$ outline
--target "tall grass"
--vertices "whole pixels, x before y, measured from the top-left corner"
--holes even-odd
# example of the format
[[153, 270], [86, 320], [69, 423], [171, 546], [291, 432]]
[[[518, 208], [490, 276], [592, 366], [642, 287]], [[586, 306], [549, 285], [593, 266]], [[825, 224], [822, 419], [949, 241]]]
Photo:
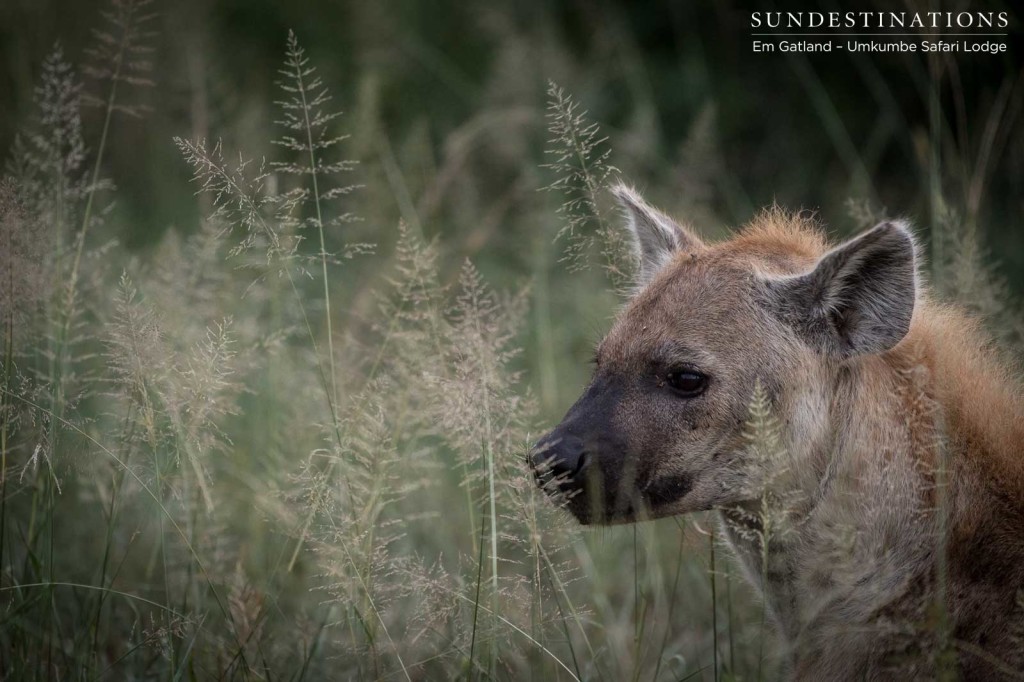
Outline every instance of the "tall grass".
[[[636, 133], [598, 125], [567, 90], [543, 80], [510, 84], [531, 100], [508, 114], [503, 80], [469, 124], [453, 133], [440, 162], [429, 152], [430, 126], [399, 140], [388, 136], [373, 73], [357, 73], [361, 98], [340, 104], [294, 32], [284, 36], [278, 91], [258, 104], [272, 121], [261, 140], [225, 132], [222, 139], [173, 139], [208, 216], [139, 253], [112, 241], [118, 178], [105, 179], [107, 161], [133, 128], [148, 125], [141, 87], [150, 87], [154, 20], [148, 2], [113, 2], [79, 72], [59, 44], [39, 67], [35, 113], [10, 151], [0, 195], [0, 316], [3, 322], [0, 421], [0, 664], [4, 679], [774, 679], [785, 671], [766, 605], [734, 574], [710, 515], [583, 532], [542, 495], [524, 463], [531, 445], [576, 389], [553, 371], [576, 360], [568, 327], [601, 327], [617, 301], [603, 290], [622, 289], [634, 264], [603, 191], [622, 165], [641, 165], [611, 142], [635, 142]], [[1011, 341], [1021, 334], [1003, 282], [988, 264], [975, 217], [964, 231], [954, 209], [936, 203], [939, 285], [964, 296]], [[749, 483], [752, 506], [727, 511], [739, 532], [753, 532], [766, 560], [772, 538], [784, 537], [803, 501], [788, 494], [777, 418], [763, 390], [752, 396], [748, 443], [765, 464]], [[715, 105], [696, 118], [674, 174], [694, 181], [681, 200], [699, 214], [726, 223], [702, 192], [725, 191], [729, 207], [750, 205], [723, 163], [714, 135]], [[437, 239], [444, 221], [467, 226], [465, 243]], [[499, 228], [511, 231], [507, 253], [485, 258]], [[512, 277], [494, 262], [521, 258], [528, 277]], [[717, 190], [695, 186], [704, 169], [715, 169]], [[422, 57], [458, 84], [443, 58]], [[807, 87], [818, 88], [811, 65], [800, 65]], [[861, 217], [880, 213], [872, 201], [857, 204]], [[653, 147], [636, 155], [670, 166]], [[81, 110], [92, 105], [99, 119], [84, 126]], [[492, 182], [503, 189], [490, 204], [483, 187]], [[503, 158], [521, 171], [500, 179]], [[817, 92], [823, 118], [838, 116]], [[404, 222], [379, 207], [400, 204]], [[842, 138], [838, 117], [827, 127]]]

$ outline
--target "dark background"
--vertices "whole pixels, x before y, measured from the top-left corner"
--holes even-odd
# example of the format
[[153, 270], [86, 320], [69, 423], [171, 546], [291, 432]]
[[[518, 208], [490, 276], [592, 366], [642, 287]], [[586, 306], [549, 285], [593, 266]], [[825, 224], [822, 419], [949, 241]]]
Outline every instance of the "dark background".
[[[112, 145], [107, 172], [121, 189], [118, 199], [124, 239], [132, 245], [148, 244], [171, 225], [186, 231], [196, 224], [198, 202], [186, 200], [188, 171], [170, 141], [171, 135], [246, 137], [264, 125], [287, 29], [295, 30], [343, 109], [363, 108], [372, 96], [377, 125], [395, 147], [415, 134], [438, 155], [449, 133], [483, 109], [539, 106], [549, 77], [577, 96], [609, 133], [650, 137], [633, 145], [616, 144], [618, 166], [670, 203], [685, 179], [665, 172], [706, 107], [713, 107], [715, 159], [698, 180], [709, 185], [701, 200], [726, 222], [736, 224], [767, 202], [819, 210], [827, 221], [838, 221], [845, 198], [864, 198], [927, 223], [928, 66], [924, 55], [752, 54], [749, 11], [773, 9], [761, 3], [551, 2], [520, 3], [408, 2], [362, 3], [226, 1], [155, 3], [154, 87], [140, 96], [153, 109], [143, 121], [127, 121], [115, 131], [125, 142]], [[970, 11], [1007, 11], [1010, 17], [1009, 53], [1001, 55], [956, 55], [945, 59], [942, 90], [943, 188], [946, 199], [984, 227], [987, 243], [1002, 256], [1015, 283], [1024, 269], [1020, 225], [1024, 163], [1020, 125], [1021, 15], [1011, 3], [971, 3]], [[42, 58], [60, 40], [73, 62], [90, 38], [101, 3], [90, 1], [7, 0], [0, 8], [0, 92], [5, 93], [0, 123], [0, 144], [6, 149], [31, 106], [30, 89]], [[1002, 87], [1014, 87], [1012, 101], [1001, 117], [995, 148], [982, 169], [976, 157]], [[848, 7], [829, 2], [786, 3], [785, 10], [913, 10], [915, 3]], [[965, 177], [985, 173], [984, 199], [975, 209], [963, 205]], [[529, 122], [527, 139], [539, 148], [544, 142], [542, 118]], [[363, 164], [376, 163], [374, 143], [355, 140]], [[493, 187], [508, 180], [509, 169], [495, 162]], [[452, 227], [439, 220], [431, 226], [440, 232]], [[519, 200], [509, 211], [526, 210]], [[263, 142], [245, 139], [248, 149]]]

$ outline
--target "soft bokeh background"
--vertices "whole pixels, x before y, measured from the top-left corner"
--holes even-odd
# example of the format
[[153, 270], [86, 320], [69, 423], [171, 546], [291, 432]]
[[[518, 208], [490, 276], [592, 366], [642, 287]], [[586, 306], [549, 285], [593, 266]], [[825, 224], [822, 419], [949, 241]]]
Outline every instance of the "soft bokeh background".
[[[399, 217], [422, 225], [427, 236], [442, 235], [446, 261], [455, 266], [468, 255], [503, 285], [533, 271], [538, 248], [534, 216], [550, 215], [554, 198], [534, 191], [551, 180], [539, 169], [547, 136], [544, 112], [549, 79], [567, 88], [611, 138], [615, 165], [656, 203], [712, 233], [741, 224], [765, 204], [813, 210], [840, 235], [856, 227], [844, 207], [852, 198], [915, 220], [926, 239], [930, 215], [929, 65], [924, 55], [752, 54], [749, 12], [777, 9], [760, 3], [557, 2], [503, 3], [415, 3], [187, 1], [155, 5], [153, 87], [131, 96], [152, 111], [117, 128], [104, 170], [120, 189], [107, 230], [130, 248], [143, 252], [169, 230], [192, 233], [202, 212], [171, 137], [220, 138], [257, 156], [269, 153], [276, 79], [287, 30], [295, 30], [345, 116], [337, 128], [352, 136], [347, 155], [361, 162], [360, 179], [369, 189], [356, 198], [366, 235], [386, 252]], [[1021, 33], [1010, 31], [1008, 54], [942, 56], [940, 170], [944, 198], [979, 226], [1001, 270], [1017, 288], [1024, 286], [1024, 191], [1024, 129], [1014, 124], [1021, 109]], [[31, 89], [42, 59], [58, 40], [73, 61], [89, 44], [103, 1], [7, 0], [0, 9], [0, 91], [5, 92], [0, 145], [8, 149], [19, 124], [31, 111]], [[606, 316], [596, 310], [567, 333], [579, 360]], [[941, 10], [1005, 11], [1016, 28], [1023, 18], [1013, 3], [945, 4]], [[558, 281], [552, 303], [560, 311], [581, 308], [571, 282]], [[563, 407], [580, 382], [578, 373], [569, 373], [566, 391], [548, 387], [545, 408]], [[833, 3], [790, 3], [785, 10], [847, 10]], [[95, 131], [101, 114], [94, 109], [85, 124]], [[856, 9], [894, 9], [883, 3], [869, 3]]]
[[[773, 9], [757, 3], [558, 2], [506, 3], [200, 2], [156, 3], [153, 79], [157, 86], [134, 97], [153, 109], [143, 120], [122, 125], [108, 158], [109, 174], [119, 186], [116, 234], [135, 248], [154, 243], [166, 229], [194, 230], [200, 213], [198, 202], [189, 201], [188, 172], [177, 160], [170, 137], [221, 137], [265, 153], [281, 52], [288, 29], [294, 29], [347, 117], [338, 126], [354, 136], [349, 150], [363, 165], [364, 179], [382, 175], [384, 149], [389, 149], [409, 185], [409, 198], [418, 203], [439, 170], [459, 164], [482, 172], [459, 172], [455, 186], [436, 189], [421, 220], [430, 234], [443, 233], [450, 249], [466, 254], [483, 250], [522, 272], [523, 250], [506, 248], [521, 241], [500, 214], [489, 217], [497, 230], [458, 210], [467, 193], [518, 218], [546, 199], [532, 193], [546, 179], [527, 158], [539, 160], [546, 135], [543, 114], [547, 81], [555, 80], [577, 98], [612, 138], [616, 166], [662, 204], [685, 215], [690, 207], [713, 214], [693, 216], [736, 226], [769, 202], [819, 211], [823, 219], [844, 230], [843, 202], [861, 196], [927, 223], [928, 65], [922, 55], [752, 55], [749, 11]], [[952, 77], [942, 90], [942, 127], [952, 148], [943, 150], [948, 201], [965, 199], [964, 179], [985, 172], [984, 201], [975, 210], [994, 249], [1007, 258], [1008, 271], [1020, 271], [1021, 130], [1011, 124], [1021, 93], [1000, 113], [1000, 95], [1020, 77], [1020, 31], [1010, 31], [1008, 54], [942, 57]], [[83, 54], [104, 2], [9, 0], [0, 9], [0, 91], [5, 92], [0, 141], [7, 149], [21, 121], [31, 112], [31, 89], [44, 56], [58, 40], [72, 61]], [[373, 199], [375, 222], [389, 226], [402, 214], [401, 201]], [[1022, 19], [1013, 3], [970, 4], [970, 11], [1007, 11], [1014, 28]], [[979, 159], [990, 124], [998, 125], [993, 152]], [[812, 1], [783, 9], [850, 9]], [[856, 9], [894, 9], [879, 2]], [[969, 8], [951, 3], [942, 10]]]
[[[748, 13], [773, 7], [754, 3], [560, 2], [342, 2], [241, 0], [158, 2], [147, 25], [152, 86], [125, 89], [119, 96], [140, 115], [114, 117], [100, 172], [112, 184], [95, 193], [103, 215], [88, 239], [88, 250], [117, 241], [94, 257], [95, 278], [113, 290], [123, 269], [142, 277], [159, 269], [167, 244], [200, 233], [214, 198], [200, 194], [173, 138], [222, 140], [227, 155], [280, 158], [275, 105], [288, 32], [293, 30], [343, 115], [330, 123], [330, 133], [350, 136], [339, 146], [344, 157], [359, 162], [350, 179], [362, 186], [342, 203], [359, 218], [328, 235], [329, 251], [356, 242], [374, 243], [374, 251], [331, 267], [332, 311], [339, 358], [364, 352], [358, 343], [373, 343], [382, 292], [394, 281], [399, 221], [437, 247], [439, 282], [454, 287], [467, 257], [498, 292], [523, 292], [522, 316], [509, 332], [522, 352], [507, 360], [510, 373], [522, 374], [512, 393], [537, 402], [523, 440], [559, 418], [585, 385], [590, 352], [618, 304], [600, 267], [573, 269], [561, 260], [559, 194], [540, 190], [556, 180], [549, 167], [549, 80], [564, 88], [608, 138], [609, 162], [652, 201], [712, 237], [724, 235], [770, 203], [814, 212], [838, 238], [882, 214], [910, 216], [931, 253], [934, 235], [954, 224], [987, 253], [986, 277], [1004, 283], [1002, 303], [1015, 301], [1024, 285], [1024, 80], [1020, 8], [1012, 3], [961, 3], [972, 11], [1006, 11], [1010, 17], [1009, 52], [999, 55], [752, 54]], [[732, 569], [724, 569], [717, 589], [708, 584], [708, 538], [669, 519], [642, 528], [591, 532], [567, 552], [577, 583], [554, 591], [586, 611], [600, 663], [580, 665], [596, 677], [648, 674], [752, 677], [765, 648], [757, 602]], [[232, 549], [233, 571], [293, 548], [271, 515], [243, 521], [260, 476], [282, 477], [316, 447], [317, 437], [277, 436], [270, 457], [262, 429], [289, 399], [288, 362], [274, 360], [264, 374], [252, 370], [225, 429], [231, 453], [215, 484], [230, 508], [217, 532]], [[7, 150], [36, 115], [32, 95], [44, 59], [58, 42], [71, 64], [86, 64], [105, 1], [5, 0], [0, 7], [0, 148]], [[396, 545], [472, 582], [477, 552], [471, 543], [417, 537], [454, 534], [460, 521], [410, 531]], [[280, 612], [346, 623], [353, 642], [350, 620], [315, 615], [324, 603], [304, 581], [318, 570], [310, 558], [308, 572], [290, 581], [252, 568], [249, 580], [280, 596]], [[325, 671], [339, 658], [372, 679], [401, 669], [385, 655], [384, 672], [351, 652], [361, 645], [349, 643], [305, 659]], [[127, 635], [96, 615], [93, 644], [110, 637], [106, 652], [90, 658], [92, 674], [113, 666]], [[414, 675], [476, 674], [465, 650], [446, 650]], [[149, 639], [173, 641], [152, 660], [185, 662], [193, 653], [190, 636], [168, 626]], [[566, 673], [526, 654], [490, 672], [505, 677]], [[10, 670], [26, 672], [9, 661], [59, 646], [34, 630], [2, 658]], [[310, 337], [323, 344], [321, 285], [312, 278], [298, 283], [315, 321]], [[84, 429], [99, 434], [104, 400], [89, 394], [77, 408]], [[713, 652], [707, 631], [728, 615], [730, 660]], [[250, 322], [267, 335], [286, 316], [265, 291], [266, 310]], [[97, 150], [103, 107], [83, 109], [85, 145]], [[66, 529], [83, 547], [101, 542], [108, 529], [103, 523]], [[677, 565], [686, 566], [678, 610], [670, 612], [667, 586]], [[120, 589], [155, 594], [151, 563]], [[164, 335], [189, 337], [171, 310], [160, 310]], [[74, 466], [62, 463], [63, 500], [74, 498]], [[444, 494], [434, 495], [423, 512], [445, 517]], [[7, 534], [13, 538], [28, 507], [15, 507]], [[132, 667], [136, 674], [161, 676], [159, 661]], [[659, 642], [644, 649], [642, 623], [648, 623]], [[803, 9], [851, 10], [823, 0]], [[405, 361], [430, 365], [445, 360], [427, 354]], [[269, 665], [267, 677], [300, 677]], [[223, 307], [222, 314], [241, 316], [252, 309]], [[41, 677], [60, 666], [51, 662], [34, 670]], [[22, 461], [31, 454], [31, 438], [20, 444]], [[104, 490], [82, 503], [103, 506]], [[308, 414], [308, 425], [323, 424], [323, 414]], [[687, 564], [673, 564], [683, 542]], [[893, 9], [866, 1], [855, 9]], [[650, 586], [650, 615], [640, 585]], [[441, 454], [442, 469], [460, 460]], [[186, 605], [161, 592], [159, 602]], [[63, 537], [59, 521], [46, 537]], [[229, 676], [242, 669], [217, 662]], [[518, 307], [499, 295], [499, 307]]]

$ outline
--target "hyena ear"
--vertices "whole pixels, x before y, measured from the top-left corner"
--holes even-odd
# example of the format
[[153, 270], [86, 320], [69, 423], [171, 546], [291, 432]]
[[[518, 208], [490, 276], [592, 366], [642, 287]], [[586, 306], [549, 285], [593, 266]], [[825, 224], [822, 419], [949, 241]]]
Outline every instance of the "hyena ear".
[[916, 267], [915, 243], [907, 225], [901, 221], [886, 221], [826, 253], [811, 272], [800, 276], [773, 281], [770, 285], [776, 295], [775, 300], [784, 318], [791, 322], [812, 344], [827, 353], [845, 358], [857, 355], [882, 352], [895, 346], [908, 333], [916, 299]]
[[632, 235], [639, 262], [638, 284], [644, 285], [650, 281], [661, 267], [677, 252], [682, 251], [696, 252], [704, 248], [703, 243], [686, 228], [656, 209], [647, 204], [635, 190], [623, 184], [619, 184], [611, 189], [625, 215], [627, 226]]

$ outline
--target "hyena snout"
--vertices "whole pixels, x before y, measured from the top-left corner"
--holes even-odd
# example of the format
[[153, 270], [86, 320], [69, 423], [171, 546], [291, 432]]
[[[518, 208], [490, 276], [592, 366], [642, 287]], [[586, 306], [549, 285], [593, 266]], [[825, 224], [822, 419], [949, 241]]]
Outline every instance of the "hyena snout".
[[569, 511], [582, 523], [600, 522], [616, 506], [609, 486], [615, 479], [614, 473], [621, 467], [622, 458], [627, 449], [620, 432], [611, 427], [615, 411], [621, 400], [621, 388], [614, 382], [597, 377], [568, 412], [560, 424], [537, 442], [530, 454], [530, 460], [537, 482], [556, 502]]
[[582, 491], [590, 458], [583, 439], [556, 428], [538, 441], [531, 451], [530, 462], [535, 478], [540, 486], [551, 493], [569, 496], [577, 494]]

